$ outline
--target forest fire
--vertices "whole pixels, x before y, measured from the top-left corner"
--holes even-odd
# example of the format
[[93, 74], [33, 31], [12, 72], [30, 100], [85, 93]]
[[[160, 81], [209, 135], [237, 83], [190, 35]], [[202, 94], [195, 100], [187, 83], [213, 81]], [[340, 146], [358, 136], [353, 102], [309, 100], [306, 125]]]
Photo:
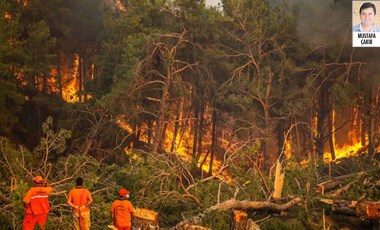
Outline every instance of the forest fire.
[[[164, 144], [163, 142], [163, 147], [166, 152], [174, 152], [178, 154], [184, 161], [190, 162], [194, 159], [191, 153], [192, 149], [193, 141], [190, 134], [190, 131], [188, 130], [179, 136], [178, 134], [173, 143], [174, 135], [174, 128], [168, 125], [166, 130]], [[202, 167], [202, 171], [207, 172], [209, 171], [210, 163], [210, 158], [207, 153], [203, 152], [202, 153], [197, 164], [198, 167]], [[135, 133], [138, 131], [133, 129], [130, 125], [123, 121], [121, 116], [117, 121], [118, 126], [130, 133]], [[139, 141], [143, 142], [148, 143], [148, 126], [144, 125], [139, 132], [141, 133]], [[219, 169], [222, 163], [214, 157], [212, 164], [212, 170], [215, 174]], [[132, 158], [137, 158], [133, 153], [133, 145], [125, 149], [126, 154], [132, 154]], [[205, 146], [209, 146], [211, 143], [211, 141], [207, 139], [201, 143]], [[172, 145], [174, 145], [174, 150], [172, 146]]]
[[[358, 134], [358, 131], [355, 129], [353, 129], [348, 132], [348, 135], [346, 139], [346, 143], [342, 145], [337, 144], [336, 141], [336, 133], [333, 134], [334, 150], [335, 159], [333, 159], [332, 154], [331, 152], [326, 151], [323, 156], [323, 158], [325, 162], [329, 162], [337, 160], [343, 158], [345, 158], [360, 155], [361, 151], [365, 146], [363, 146], [363, 142]], [[356, 119], [354, 119], [353, 126], [351, 127], [358, 127], [356, 124]], [[364, 141], [366, 144], [366, 142], [368, 138], [366, 136]], [[335, 111], [334, 114], [333, 118], [335, 118]], [[355, 115], [355, 110], [354, 113]]]
[[77, 94], [79, 87], [79, 85], [77, 77], [79, 70], [79, 55], [75, 54], [74, 62], [73, 64], [73, 68], [69, 71], [68, 72], [63, 74], [63, 79], [66, 84], [63, 84], [62, 96], [64, 100], [70, 103], [78, 102], [79, 101], [79, 97]]
[[[356, 156], [360, 154], [360, 150], [363, 149], [364, 146], [359, 142], [351, 145], [347, 144], [342, 146], [343, 147], [335, 146], [335, 160], [336, 160], [347, 157]], [[329, 152], [325, 152], [323, 158], [325, 162], [329, 162], [334, 161], [331, 156], [331, 153]]]

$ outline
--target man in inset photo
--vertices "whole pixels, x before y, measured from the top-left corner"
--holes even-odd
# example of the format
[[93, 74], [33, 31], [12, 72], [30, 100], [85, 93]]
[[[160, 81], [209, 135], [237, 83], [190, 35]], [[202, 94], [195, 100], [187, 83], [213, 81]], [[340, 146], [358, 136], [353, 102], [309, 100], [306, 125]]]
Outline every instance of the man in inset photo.
[[374, 20], [375, 22], [376, 11], [376, 7], [373, 3], [369, 2], [366, 2], [361, 5], [359, 12], [360, 19], [360, 23], [353, 26], [353, 32], [380, 32], [380, 28], [379, 27], [375, 27]]

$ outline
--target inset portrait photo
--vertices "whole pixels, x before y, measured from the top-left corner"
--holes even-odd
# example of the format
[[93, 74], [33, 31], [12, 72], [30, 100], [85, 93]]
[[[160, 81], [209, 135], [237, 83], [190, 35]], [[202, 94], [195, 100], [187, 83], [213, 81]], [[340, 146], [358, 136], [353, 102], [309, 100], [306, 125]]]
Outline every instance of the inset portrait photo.
[[380, 47], [380, 38], [378, 38], [380, 35], [380, 17], [377, 16], [377, 9], [380, 9], [380, 1], [352, 1], [352, 15], [353, 23], [352, 27], [353, 35], [353, 47]]

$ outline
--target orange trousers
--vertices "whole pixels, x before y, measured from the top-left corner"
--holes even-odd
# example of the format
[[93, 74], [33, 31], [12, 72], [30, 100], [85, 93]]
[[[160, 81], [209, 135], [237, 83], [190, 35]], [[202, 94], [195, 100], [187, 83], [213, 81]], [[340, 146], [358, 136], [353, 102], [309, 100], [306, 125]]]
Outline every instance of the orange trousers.
[[73, 217], [74, 229], [77, 230], [90, 230], [91, 225], [90, 218], [90, 211], [86, 211], [84, 212], [80, 212], [81, 216], [79, 216], [79, 213], [73, 213]]
[[40, 223], [39, 224], [42, 230], [43, 228], [44, 230], [44, 226], [46, 222], [47, 216], [48, 215], [47, 213], [45, 214], [36, 215], [30, 214], [25, 214], [25, 216], [23, 222], [23, 230], [33, 230], [36, 223]]

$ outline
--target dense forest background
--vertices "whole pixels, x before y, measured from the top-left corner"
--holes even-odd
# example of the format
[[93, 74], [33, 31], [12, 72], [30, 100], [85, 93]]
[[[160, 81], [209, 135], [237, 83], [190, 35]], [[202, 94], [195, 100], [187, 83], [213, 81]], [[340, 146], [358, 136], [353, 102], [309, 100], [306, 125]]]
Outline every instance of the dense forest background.
[[[284, 178], [280, 203], [296, 197], [303, 200], [284, 217], [276, 212], [247, 209], [250, 217], [264, 229], [322, 229], [326, 227], [324, 207], [318, 201], [317, 184], [335, 176], [357, 172], [378, 175], [379, 114], [380, 52], [375, 48], [352, 48], [352, 2], [340, 0], [283, 0], [223, 0], [219, 7], [206, 7], [204, 0], [0, 0], [0, 186], [0, 226], [20, 230], [23, 216], [22, 198], [32, 184], [32, 178], [38, 174], [49, 180], [55, 191], [50, 198], [52, 209], [48, 218], [47, 229], [68, 229], [71, 223], [70, 209], [66, 204], [67, 193], [74, 185], [75, 178], [81, 175], [94, 198], [92, 209], [92, 229], [103, 229], [110, 223], [109, 210], [119, 188], [124, 187], [131, 191], [131, 200], [135, 206], [149, 208], [159, 213], [159, 225], [164, 228], [174, 227], [184, 219], [204, 213], [201, 225], [214, 229], [229, 229], [232, 209], [208, 209], [229, 199], [260, 201], [273, 201], [277, 166], [281, 164]], [[359, 184], [339, 199], [376, 201], [379, 197], [379, 177], [368, 177], [365, 184], [362, 177], [356, 177], [349, 182]]]

